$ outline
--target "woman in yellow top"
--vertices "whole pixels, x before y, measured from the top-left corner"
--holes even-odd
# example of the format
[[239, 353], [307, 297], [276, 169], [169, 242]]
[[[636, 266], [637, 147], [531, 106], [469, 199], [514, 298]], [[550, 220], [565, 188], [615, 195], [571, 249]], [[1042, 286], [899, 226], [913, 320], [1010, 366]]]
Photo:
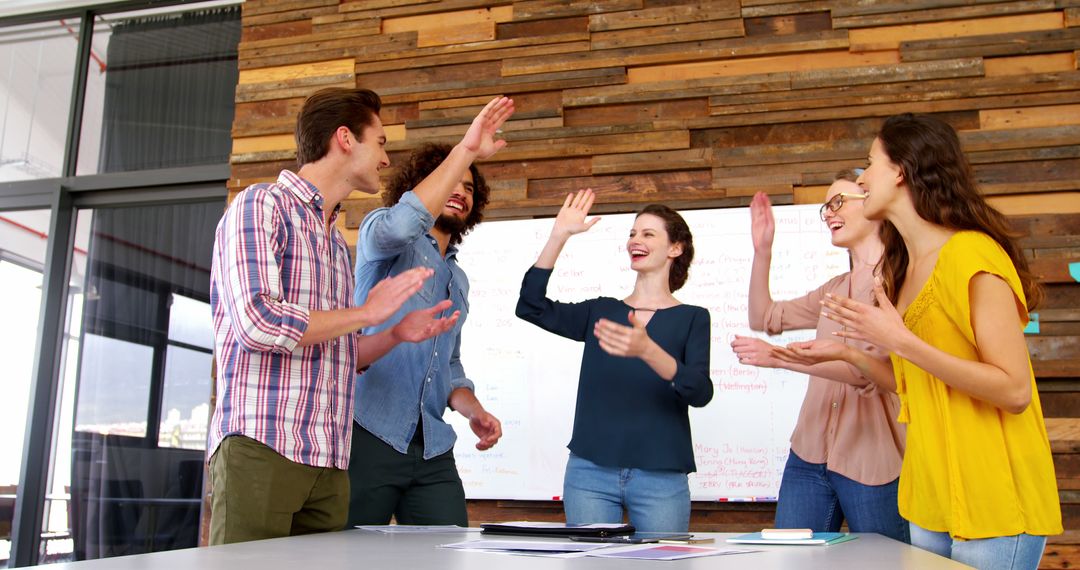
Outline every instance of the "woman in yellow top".
[[[868, 166], [858, 181], [866, 193], [862, 208], [867, 219], [883, 219], [882, 282], [875, 287], [876, 307], [838, 296], [825, 299], [825, 314], [845, 327], [838, 336], [871, 342], [891, 353], [892, 375], [878, 367], [867, 375], [886, 387], [893, 385], [901, 400], [899, 421], [908, 423], [906, 452], [901, 470], [898, 497], [900, 514], [911, 522], [911, 544], [980, 568], [1037, 569], [1047, 536], [1063, 532], [1051, 453], [1022, 328], [1041, 294], [1017, 245], [1012, 242], [1005, 217], [987, 204], [977, 190], [972, 172], [953, 127], [931, 117], [906, 114], [888, 118], [871, 147]], [[838, 343], [813, 341], [791, 346], [793, 354], [812, 360], [840, 358], [867, 368], [876, 364]]]

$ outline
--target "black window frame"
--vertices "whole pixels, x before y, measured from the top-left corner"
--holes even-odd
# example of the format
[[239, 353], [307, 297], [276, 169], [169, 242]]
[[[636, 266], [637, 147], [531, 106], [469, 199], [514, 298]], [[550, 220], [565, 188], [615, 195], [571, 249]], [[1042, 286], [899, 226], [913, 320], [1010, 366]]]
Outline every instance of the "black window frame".
[[[56, 415], [67, 302], [67, 284], [69, 279], [77, 210], [95, 207], [170, 204], [226, 199], [230, 169], [228, 162], [198, 166], [76, 176], [76, 171], [95, 16], [189, 4], [194, 8], [206, 3], [198, 0], [127, 0], [105, 4], [97, 4], [0, 17], [0, 28], [61, 19], [79, 18], [79, 37], [65, 140], [62, 177], [0, 183], [0, 211], [39, 209], [49, 209], [51, 213], [43, 270], [42, 299], [30, 393], [17, 500], [13, 519], [9, 567], [31, 566], [39, 562], [42, 529]], [[156, 423], [152, 430], [155, 446], [157, 442]], [[155, 397], [160, 400], [160, 386]]]

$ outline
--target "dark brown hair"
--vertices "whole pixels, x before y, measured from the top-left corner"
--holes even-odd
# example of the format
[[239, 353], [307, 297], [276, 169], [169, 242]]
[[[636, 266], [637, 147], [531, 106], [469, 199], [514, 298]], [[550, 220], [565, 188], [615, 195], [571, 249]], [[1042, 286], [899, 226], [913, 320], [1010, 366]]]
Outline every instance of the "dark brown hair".
[[[388, 183], [382, 195], [383, 204], [388, 207], [395, 205], [404, 193], [414, 188], [440, 165], [452, 151], [452, 146], [446, 144], [426, 143], [415, 149], [411, 154], [407, 162], [401, 165]], [[473, 206], [465, 220], [464, 228], [459, 232], [452, 232], [450, 245], [455, 245], [461, 242], [464, 235], [482, 221], [484, 207], [488, 204], [490, 196], [490, 188], [474, 163], [469, 166], [473, 181]]]
[[[1017, 236], [1011, 229], [1005, 216], [990, 206], [979, 192], [969, 162], [963, 153], [956, 131], [947, 123], [926, 115], [901, 114], [887, 118], [878, 135], [885, 153], [900, 169], [917, 214], [925, 220], [952, 230], [972, 230], [987, 234], [1001, 246], [1011, 259], [1018, 273], [1029, 311], [1035, 308], [1042, 299], [1042, 291], [1029, 269], [1027, 261], [1013, 239]], [[884, 290], [894, 305], [904, 282], [909, 259], [907, 251], [899, 231], [886, 219], [880, 230], [885, 249], [880, 264]]]
[[295, 133], [297, 148], [297, 162], [300, 167], [323, 158], [328, 152], [330, 139], [339, 127], [344, 126], [350, 129], [357, 138], [362, 138], [364, 128], [370, 126], [381, 109], [381, 100], [377, 94], [366, 89], [328, 88], [317, 91], [306, 100], [298, 116]]
[[682, 255], [672, 260], [669, 276], [669, 285], [671, 292], [675, 292], [686, 283], [690, 266], [694, 256], [693, 237], [688, 225], [678, 212], [664, 205], [651, 203], [638, 212], [634, 219], [644, 214], [648, 214], [656, 216], [664, 221], [669, 241], [673, 244], [678, 243], [682, 245]]

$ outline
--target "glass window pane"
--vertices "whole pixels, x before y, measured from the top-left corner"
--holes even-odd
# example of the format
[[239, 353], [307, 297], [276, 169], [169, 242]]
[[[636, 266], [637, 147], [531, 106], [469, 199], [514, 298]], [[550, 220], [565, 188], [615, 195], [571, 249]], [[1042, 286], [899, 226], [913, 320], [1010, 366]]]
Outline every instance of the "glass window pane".
[[37, 330], [40, 309], [42, 272], [0, 259], [0, 296], [3, 300], [5, 320], [5, 326], [0, 327], [0, 362], [4, 362], [4, 397], [0, 399], [0, 457], [8, 458], [0, 466], [0, 488], [6, 488], [18, 484], [21, 469], [26, 419], [35, 348], [35, 336], [26, 332]]
[[61, 176], [77, 51], [79, 20], [75, 18], [0, 28], [0, 182], [56, 177]]
[[199, 301], [180, 295], [173, 294], [169, 320], [168, 338], [172, 340], [212, 350], [213, 344], [212, 315], [209, 303]]
[[3, 365], [2, 385], [3, 391], [0, 400], [0, 457], [5, 458], [0, 463], [0, 568], [7, 567], [10, 550], [10, 537], [21, 469], [23, 464], [23, 450], [36, 346], [36, 334], [40, 317], [44, 254], [50, 215], [49, 210], [0, 211], [0, 313], [5, 321], [0, 330], [0, 361]]
[[224, 204], [216, 202], [106, 208], [79, 211], [71, 282], [61, 401], [50, 472], [46, 532], [58, 538], [47, 540], [45, 562], [91, 559], [195, 546], [198, 539], [212, 355], [206, 339], [209, 328], [209, 276], [214, 230]]
[[152, 347], [87, 333], [83, 340], [75, 423], [75, 431], [138, 437], [145, 437], [154, 351]]
[[212, 353], [192, 350], [170, 345], [167, 349], [162, 404], [162, 418], [160, 424], [158, 445], [162, 447], [205, 450], [210, 409], [209, 404], [211, 384]]
[[92, 60], [89, 67], [77, 174], [84, 174], [224, 163], [229, 159], [235, 88], [238, 80], [237, 52], [240, 35], [240, 8], [234, 5], [204, 8], [170, 7], [124, 13], [99, 15], [95, 18]]

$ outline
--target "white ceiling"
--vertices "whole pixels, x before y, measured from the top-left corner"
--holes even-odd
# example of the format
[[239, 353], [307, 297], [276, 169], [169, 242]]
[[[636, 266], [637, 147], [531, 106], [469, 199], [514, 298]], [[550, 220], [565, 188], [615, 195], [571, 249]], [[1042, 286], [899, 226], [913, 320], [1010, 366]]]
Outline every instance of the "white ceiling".
[[67, 8], [107, 4], [122, 1], [120, 0], [4, 0], [0, 6], [0, 17], [9, 16]]

